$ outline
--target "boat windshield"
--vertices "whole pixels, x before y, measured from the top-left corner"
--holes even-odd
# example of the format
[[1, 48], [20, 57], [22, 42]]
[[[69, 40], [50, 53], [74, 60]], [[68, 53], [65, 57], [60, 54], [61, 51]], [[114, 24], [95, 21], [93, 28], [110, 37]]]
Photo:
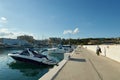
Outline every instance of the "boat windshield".
[[31, 51], [35, 57], [43, 58], [43, 57], [47, 59], [48, 60], [47, 56], [42, 54], [39, 54], [35, 51], [31, 49], [28, 50]]
[[43, 49], [40, 53], [42, 53], [48, 51], [47, 49]]
[[30, 51], [34, 54], [32, 55], [38, 55], [38, 53], [31, 49], [28, 50]]
[[19, 54], [21, 55], [30, 56], [29, 52], [26, 50], [25, 50], [21, 53]]

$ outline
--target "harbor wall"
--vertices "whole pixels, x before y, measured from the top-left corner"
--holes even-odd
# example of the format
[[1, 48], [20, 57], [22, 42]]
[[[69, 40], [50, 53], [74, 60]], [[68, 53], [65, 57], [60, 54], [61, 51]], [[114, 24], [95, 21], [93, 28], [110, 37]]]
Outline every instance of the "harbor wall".
[[57, 74], [64, 66], [66, 64], [70, 57], [71, 56], [73, 55], [74, 51], [71, 53], [64, 53], [64, 59], [60, 62], [59, 62], [58, 66], [54, 66], [54, 68], [50, 69], [46, 74], [42, 76], [39, 80], [50, 80], [54, 79], [54, 78]]
[[[100, 55], [105, 56], [114, 60], [120, 62], [120, 45], [99, 45], [99, 46], [101, 49], [102, 53], [100, 53]], [[84, 45], [83, 47], [89, 50], [96, 52], [96, 49], [97, 45]]]

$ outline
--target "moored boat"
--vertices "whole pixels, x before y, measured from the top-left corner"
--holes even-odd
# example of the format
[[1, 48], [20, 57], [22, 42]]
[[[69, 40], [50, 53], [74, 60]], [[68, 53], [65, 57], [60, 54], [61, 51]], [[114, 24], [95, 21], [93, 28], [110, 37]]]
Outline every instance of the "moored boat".
[[37, 52], [31, 49], [28, 49], [24, 50], [22, 52], [10, 53], [7, 55], [9, 56], [16, 60], [17, 61], [25, 62], [38, 64], [51, 65], [57, 65], [57, 61], [54, 60], [47, 57], [47, 56]]

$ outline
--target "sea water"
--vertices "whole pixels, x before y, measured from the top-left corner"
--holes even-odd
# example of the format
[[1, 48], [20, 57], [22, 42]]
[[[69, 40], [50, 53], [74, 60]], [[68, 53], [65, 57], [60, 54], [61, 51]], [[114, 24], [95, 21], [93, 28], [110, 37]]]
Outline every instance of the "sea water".
[[[41, 77], [46, 73], [50, 70], [49, 69], [53, 68], [52, 66], [38, 65], [23, 63], [19, 63], [15, 61], [15, 60], [8, 56], [8, 53], [16, 52], [17, 51], [22, 51], [19, 49], [0, 49], [0, 80], [37, 80]], [[63, 54], [48, 54], [51, 56], [55, 59], [59, 61], [61, 61], [63, 58]]]

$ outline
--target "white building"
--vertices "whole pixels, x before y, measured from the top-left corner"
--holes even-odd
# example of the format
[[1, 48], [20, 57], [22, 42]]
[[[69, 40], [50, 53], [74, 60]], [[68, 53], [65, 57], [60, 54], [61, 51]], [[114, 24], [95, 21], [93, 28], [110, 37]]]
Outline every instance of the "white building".
[[5, 38], [1, 38], [0, 41], [2, 43], [5, 45], [14, 46], [19, 46], [30, 45], [27, 41], [23, 40], [15, 39]]

